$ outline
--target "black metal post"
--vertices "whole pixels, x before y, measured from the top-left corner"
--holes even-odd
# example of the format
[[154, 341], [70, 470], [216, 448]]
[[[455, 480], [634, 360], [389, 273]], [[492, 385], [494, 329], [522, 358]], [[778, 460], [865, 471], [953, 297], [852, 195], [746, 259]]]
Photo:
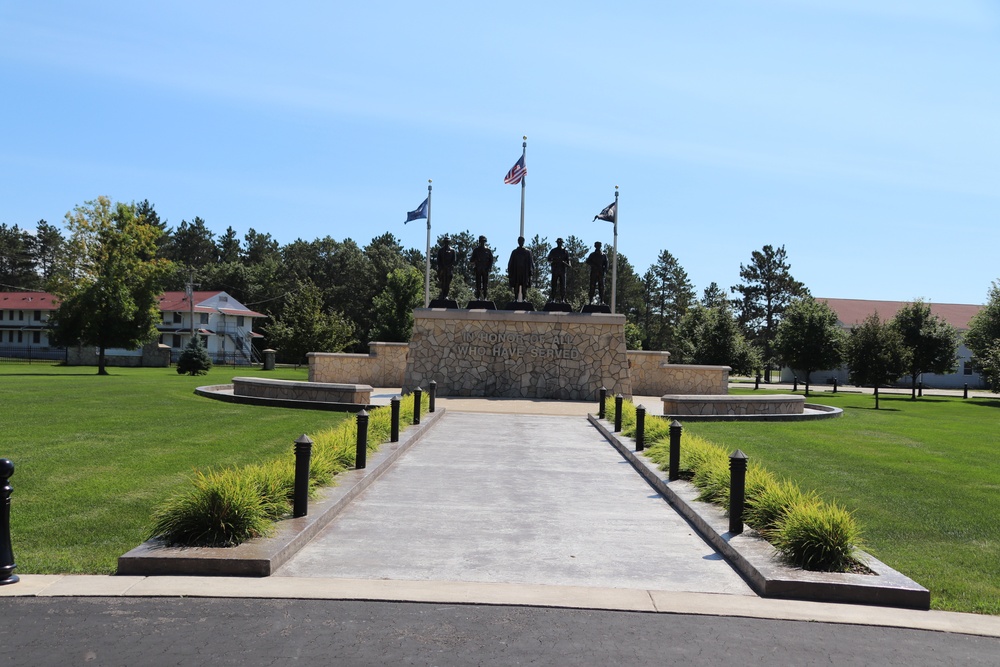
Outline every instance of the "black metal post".
[[429, 383], [429, 408], [428, 413], [435, 413], [436, 389], [437, 383], [432, 379]]
[[963, 397], [964, 399], [968, 399], [968, 383], [964, 383]]
[[420, 425], [420, 415], [421, 405], [422, 389], [418, 387], [414, 389], [413, 395], [414, 397], [413, 420], [413, 425]]
[[923, 386], [922, 379], [918, 384], [918, 397], [922, 397]]
[[400, 396], [395, 396], [390, 399], [391, 415], [390, 442], [399, 442], [400, 407]]
[[755, 377], [755, 384], [754, 389], [757, 390], [759, 389], [759, 385], [761, 378], [761, 377], [760, 373], [757, 373]]
[[293, 517], [297, 518], [307, 515], [308, 506], [309, 477], [311, 453], [313, 441], [304, 433], [294, 442], [295, 464], [295, 470], [293, 500]]
[[356, 469], [364, 469], [366, 466], [367, 446], [368, 440], [368, 428], [369, 416], [367, 412], [363, 410], [357, 414], [357, 435], [356, 458]]
[[636, 406], [636, 432], [635, 436], [636, 444], [636, 451], [644, 451], [644, 425], [646, 413], [646, 408], [642, 405]]
[[837, 378], [833, 378], [833, 393], [835, 394], [837, 393], [838, 383]]
[[873, 392], [875, 400], [875, 408], [879, 410], [879, 387], [876, 385]]
[[601, 420], [605, 418], [605, 403], [607, 396], [607, 391], [606, 387], [602, 386], [599, 391], [599, 397], [598, 416]]
[[679, 466], [681, 439], [683, 427], [678, 421], [674, 420], [669, 427], [670, 443], [669, 458], [668, 481], [673, 481], [679, 479]]
[[4, 458], [0, 460], [0, 585], [13, 584], [19, 582], [19, 577], [13, 572], [16, 567], [12, 548], [10, 528], [10, 496], [13, 490], [8, 480], [14, 472], [14, 465], [12, 461]]
[[792, 391], [797, 393], [798, 389], [798, 380], [797, 376], [793, 376], [793, 387]]
[[614, 424], [614, 432], [620, 432], [622, 429], [622, 409], [624, 397], [620, 393], [615, 396], [616, 410]]
[[739, 534], [743, 532], [743, 516], [745, 500], [745, 483], [747, 464], [747, 456], [738, 448], [730, 457], [730, 468], [731, 478], [730, 485], [729, 532], [733, 534]]

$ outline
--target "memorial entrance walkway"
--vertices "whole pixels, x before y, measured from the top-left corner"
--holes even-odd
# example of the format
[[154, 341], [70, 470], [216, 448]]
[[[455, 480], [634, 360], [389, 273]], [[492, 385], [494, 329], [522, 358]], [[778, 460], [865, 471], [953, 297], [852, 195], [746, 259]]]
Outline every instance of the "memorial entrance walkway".
[[449, 409], [438, 423], [319, 535], [273, 576], [530, 584], [754, 595], [746, 583], [631, 467], [583, 417], [459, 412]]

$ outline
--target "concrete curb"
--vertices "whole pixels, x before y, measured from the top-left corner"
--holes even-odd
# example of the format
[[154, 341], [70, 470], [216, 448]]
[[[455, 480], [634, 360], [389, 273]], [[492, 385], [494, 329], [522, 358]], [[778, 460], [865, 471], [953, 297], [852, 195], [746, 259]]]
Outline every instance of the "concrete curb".
[[359, 494], [367, 488], [391, 466], [403, 453], [423, 436], [446, 411], [441, 407], [434, 412], [424, 415], [420, 424], [410, 426], [400, 433], [400, 440], [396, 443], [384, 443], [378, 452], [369, 454], [367, 468], [360, 470], [347, 470], [336, 478], [337, 485], [320, 489], [317, 499], [310, 500], [309, 514], [305, 517], [284, 519], [276, 524], [276, 533], [272, 537], [255, 539], [234, 547], [224, 548], [190, 547], [167, 547], [158, 539], [149, 540], [119, 557], [117, 574], [122, 576], [137, 575], [172, 575], [260, 577], [269, 576], [304, 546], [326, 526]]
[[636, 453], [632, 439], [621, 438], [610, 430], [607, 423], [589, 414], [589, 420], [652, 487], [656, 490], [691, 523], [693, 527], [741, 573], [755, 591], [762, 597], [823, 602], [841, 602], [927, 610], [930, 606], [930, 594], [927, 589], [865, 552], [859, 554], [865, 565], [875, 572], [877, 576], [846, 573], [827, 573], [806, 571], [783, 564], [772, 546], [753, 531], [735, 535], [728, 532], [728, 519], [722, 509], [713, 504], [697, 501], [698, 492], [689, 482], [682, 480], [667, 482], [656, 465]]

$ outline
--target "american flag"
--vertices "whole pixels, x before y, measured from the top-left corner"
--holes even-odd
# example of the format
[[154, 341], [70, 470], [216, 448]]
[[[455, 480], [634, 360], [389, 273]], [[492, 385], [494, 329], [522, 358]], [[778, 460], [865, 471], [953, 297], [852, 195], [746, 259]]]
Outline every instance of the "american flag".
[[525, 159], [523, 154], [509, 171], [504, 179], [504, 184], [520, 184], [527, 171], [525, 164]]

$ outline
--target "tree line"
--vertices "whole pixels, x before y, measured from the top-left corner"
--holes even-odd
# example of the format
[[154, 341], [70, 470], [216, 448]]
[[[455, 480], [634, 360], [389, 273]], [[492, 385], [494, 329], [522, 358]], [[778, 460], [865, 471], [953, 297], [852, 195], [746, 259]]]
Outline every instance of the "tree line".
[[[102, 196], [67, 213], [63, 230], [41, 219], [33, 232], [0, 223], [0, 284], [4, 290], [49, 290], [76, 307], [57, 314], [61, 340], [88, 340], [83, 314], [97, 308], [96, 295], [119, 294], [117, 307], [106, 307], [110, 317], [140, 325], [140, 337], [152, 331], [136, 313], [145, 310], [149, 300], [125, 297], [129, 290], [153, 292], [183, 289], [191, 281], [197, 290], [224, 290], [247, 306], [268, 316], [261, 330], [282, 361], [300, 364], [308, 351], [366, 351], [368, 340], [407, 341], [412, 330], [412, 311], [423, 304], [425, 254], [421, 249], [407, 248], [389, 231], [362, 246], [350, 238], [297, 239], [284, 245], [252, 228], [241, 236], [232, 226], [216, 236], [199, 216], [171, 227], [148, 201], [116, 204]], [[931, 315], [928, 306], [917, 300], [890, 322], [866, 322], [847, 335], [836, 324], [836, 316], [794, 277], [784, 246], [765, 245], [740, 266], [740, 282], [726, 290], [713, 281], [699, 295], [683, 267], [670, 250], [660, 250], [655, 262], [640, 274], [623, 253], [618, 254], [617, 306], [626, 319], [626, 342], [631, 349], [669, 350], [672, 362], [731, 366], [736, 374], [766, 373], [783, 363], [803, 373], [808, 383], [809, 373], [848, 362], [859, 384], [889, 383], [906, 374], [914, 378], [922, 372], [946, 372], [954, 367], [958, 334]], [[987, 374], [1000, 366], [1000, 288], [994, 285], [989, 305], [965, 338]], [[433, 259], [447, 235], [458, 258], [450, 295], [461, 304], [473, 299], [474, 269], [469, 260], [479, 236], [467, 230], [439, 234], [430, 254]], [[567, 283], [567, 301], [578, 311], [588, 300], [589, 272], [584, 262], [592, 245], [571, 234], [563, 243], [571, 259]], [[550, 298], [548, 255], [553, 243], [536, 235], [525, 244], [533, 256], [536, 275], [526, 297], [540, 310]], [[489, 298], [499, 304], [514, 300], [505, 275], [505, 254], [488, 243], [496, 258], [489, 284]], [[871, 359], [851, 350], [862, 346], [886, 348]], [[134, 254], [116, 264], [105, 259], [127, 248]], [[121, 336], [108, 347], [125, 347], [136, 339]], [[882, 372], [870, 371], [888, 357], [894, 358]], [[900, 340], [909, 352], [894, 353]], [[88, 302], [83, 298], [88, 285], [92, 291]], [[97, 329], [110, 329], [107, 318]]]

